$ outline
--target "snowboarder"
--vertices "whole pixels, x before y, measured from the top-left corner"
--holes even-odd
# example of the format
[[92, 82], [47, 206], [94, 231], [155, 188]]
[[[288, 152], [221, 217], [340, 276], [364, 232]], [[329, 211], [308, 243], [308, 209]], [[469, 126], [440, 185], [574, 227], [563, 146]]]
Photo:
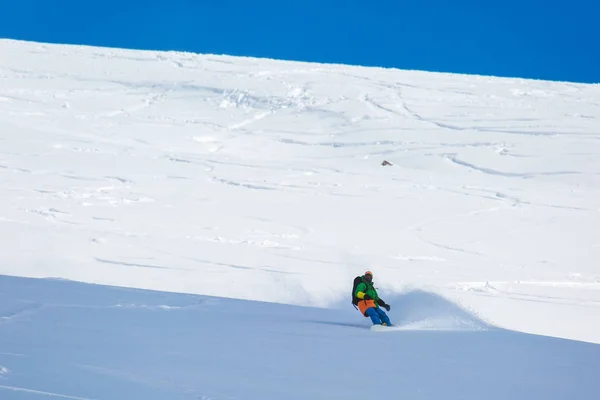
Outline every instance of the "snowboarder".
[[389, 311], [391, 307], [381, 299], [380, 299], [376, 290], [373, 285], [373, 275], [371, 271], [366, 271], [362, 277], [356, 277], [361, 279], [354, 291], [355, 301], [352, 303], [357, 305], [361, 313], [366, 317], [370, 317], [374, 325], [392, 326], [388, 316], [381, 307], [382, 307]]

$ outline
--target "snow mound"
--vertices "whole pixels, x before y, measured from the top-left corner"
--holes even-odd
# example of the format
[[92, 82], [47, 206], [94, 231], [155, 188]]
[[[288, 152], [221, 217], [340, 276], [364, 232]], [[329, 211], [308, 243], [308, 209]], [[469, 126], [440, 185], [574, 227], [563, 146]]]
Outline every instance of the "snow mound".
[[487, 330], [492, 327], [472, 312], [463, 308], [449, 300], [444, 298], [437, 294], [428, 292], [421, 290], [414, 290], [401, 295], [392, 295], [387, 301], [394, 305], [395, 315], [394, 325], [398, 325], [399, 329], [410, 330], [435, 330], [476, 331]]

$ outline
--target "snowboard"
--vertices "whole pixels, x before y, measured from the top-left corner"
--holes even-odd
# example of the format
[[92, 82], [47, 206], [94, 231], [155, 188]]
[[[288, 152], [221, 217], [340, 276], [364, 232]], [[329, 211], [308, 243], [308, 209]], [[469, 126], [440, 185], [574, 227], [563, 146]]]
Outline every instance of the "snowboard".
[[382, 332], [399, 330], [403, 329], [399, 326], [390, 326], [376, 325], [372, 325], [370, 328], [371, 331], [378, 332]]

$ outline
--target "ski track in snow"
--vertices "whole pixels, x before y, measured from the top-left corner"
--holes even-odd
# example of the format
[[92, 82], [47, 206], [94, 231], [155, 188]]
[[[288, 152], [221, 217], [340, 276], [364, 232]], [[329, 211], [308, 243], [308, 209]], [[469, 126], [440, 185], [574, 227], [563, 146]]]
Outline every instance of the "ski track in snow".
[[502, 172], [491, 169], [490, 168], [480, 167], [465, 161], [460, 160], [453, 156], [447, 156], [452, 162], [458, 165], [466, 167], [486, 174], [503, 176], [504, 177], [515, 177], [528, 178], [536, 176], [548, 176], [557, 175], [578, 174], [578, 172], [572, 171], [558, 171], [550, 172], [528, 173], [518, 173]]
[[69, 399], [82, 400], [93, 400], [88, 398], [72, 396], [61, 394], [55, 393], [36, 390], [24, 388], [10, 386], [0, 385], [0, 390], [5, 390], [9, 391], [27, 393], [44, 396], [63, 398]]
[[3, 324], [11, 323], [17, 321], [26, 320], [31, 317], [38, 312], [45, 308], [46, 306], [42, 304], [34, 304], [36, 303], [23, 306], [16, 310], [11, 312], [0, 315], [0, 329]]
[[509, 287], [513, 285], [520, 287], [535, 286], [542, 286], [570, 288], [575, 288], [580, 287], [583, 289], [600, 290], [600, 283], [593, 284], [589, 283], [578, 284], [573, 282], [495, 282], [493, 283], [487, 282], [482, 283], [461, 285], [457, 284], [459, 290], [474, 292], [476, 295], [493, 297], [499, 295], [503, 297], [525, 301], [571, 305], [575, 306], [600, 307], [600, 301], [548, 295], [536, 295], [512, 289], [506, 290], [500, 289], [495, 285], [500, 285]]

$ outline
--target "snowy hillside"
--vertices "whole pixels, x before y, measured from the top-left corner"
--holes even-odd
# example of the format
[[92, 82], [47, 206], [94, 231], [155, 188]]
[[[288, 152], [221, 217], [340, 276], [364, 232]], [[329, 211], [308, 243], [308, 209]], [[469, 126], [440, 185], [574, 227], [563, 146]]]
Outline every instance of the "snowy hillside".
[[536, 399], [596, 399], [600, 389], [600, 345], [493, 329], [454, 305], [431, 293], [417, 291], [390, 298], [398, 310], [393, 313], [403, 330], [390, 332], [370, 332], [349, 308], [322, 309], [109, 287], [101, 287], [64, 281], [0, 277], [0, 303], [5, 316], [0, 324], [0, 398], [4, 400], [54, 398], [120, 400], [143, 399], [152, 400], [291, 399], [362, 399], [366, 398], [475, 400]]
[[[48, 394], [69, 398], [220, 399], [243, 398], [364, 398], [345, 386], [357, 381], [356, 346], [377, 357], [372, 376], [385, 381], [394, 394], [438, 400], [450, 384], [455, 398], [592, 398], [599, 388], [590, 377], [599, 375], [600, 303], [600, 86], [189, 54], [67, 46], [0, 40], [0, 262], [2, 309], [0, 324], [0, 388], [19, 399]], [[368, 269], [374, 272], [376, 285], [391, 306], [391, 322], [406, 322], [411, 330], [380, 334], [361, 329], [369, 324], [348, 302], [352, 279]], [[112, 289], [54, 280], [21, 280], [9, 276], [62, 279], [122, 287]], [[177, 394], [152, 390], [150, 381], [178, 384]], [[62, 366], [54, 376], [42, 372], [59, 360]], [[124, 287], [181, 293], [147, 294]], [[101, 392], [106, 385], [118, 385], [114, 392]]]

